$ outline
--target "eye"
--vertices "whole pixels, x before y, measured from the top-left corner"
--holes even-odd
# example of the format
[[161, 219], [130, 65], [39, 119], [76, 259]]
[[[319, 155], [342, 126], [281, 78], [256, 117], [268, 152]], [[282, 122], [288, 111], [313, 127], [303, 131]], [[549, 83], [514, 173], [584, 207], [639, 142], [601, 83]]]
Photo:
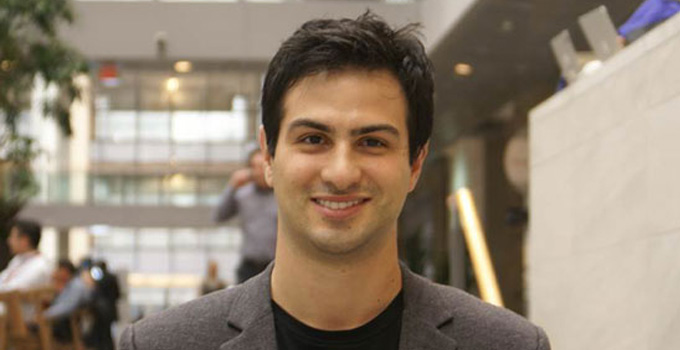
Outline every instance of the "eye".
[[373, 138], [365, 138], [360, 141], [360, 145], [363, 146], [373, 148], [385, 147], [386, 143], [379, 139]]
[[324, 141], [323, 137], [319, 135], [309, 135], [302, 138], [301, 137], [301, 142], [307, 144], [314, 145], [318, 145], [323, 143]]

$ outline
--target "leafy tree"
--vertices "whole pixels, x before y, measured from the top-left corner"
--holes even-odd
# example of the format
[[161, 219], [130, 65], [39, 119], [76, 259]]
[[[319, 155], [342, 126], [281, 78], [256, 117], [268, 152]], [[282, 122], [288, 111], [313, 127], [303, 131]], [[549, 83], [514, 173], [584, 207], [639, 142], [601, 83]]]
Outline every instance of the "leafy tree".
[[64, 25], [71, 24], [74, 18], [70, 0], [0, 0], [0, 270], [6, 265], [9, 255], [5, 244], [10, 222], [27, 202], [29, 198], [37, 193], [38, 187], [30, 166], [31, 161], [38, 155], [39, 151], [34, 140], [28, 136], [19, 134], [17, 128], [21, 113], [29, 107], [31, 94], [37, 77], [42, 78], [46, 84], [52, 84], [59, 89], [56, 99], [44, 102], [43, 113], [46, 117], [54, 118], [65, 136], [71, 134], [69, 106], [81, 94], [73, 79], [79, 74], [86, 72], [87, 66], [84, 59], [59, 38], [58, 29]]

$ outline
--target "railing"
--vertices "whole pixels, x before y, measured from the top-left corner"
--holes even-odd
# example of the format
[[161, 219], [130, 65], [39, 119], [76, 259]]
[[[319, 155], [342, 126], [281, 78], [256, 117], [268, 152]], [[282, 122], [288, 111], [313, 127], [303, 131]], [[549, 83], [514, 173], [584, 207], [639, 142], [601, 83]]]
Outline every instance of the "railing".
[[146, 175], [134, 174], [126, 175], [94, 174], [82, 172], [60, 172], [54, 173], [38, 172], [36, 176], [40, 185], [40, 192], [32, 199], [32, 203], [47, 204], [99, 205], [151, 205], [192, 206], [199, 205], [214, 206], [218, 201], [221, 193], [228, 180], [227, 175], [197, 175], [178, 172], [162, 175]]

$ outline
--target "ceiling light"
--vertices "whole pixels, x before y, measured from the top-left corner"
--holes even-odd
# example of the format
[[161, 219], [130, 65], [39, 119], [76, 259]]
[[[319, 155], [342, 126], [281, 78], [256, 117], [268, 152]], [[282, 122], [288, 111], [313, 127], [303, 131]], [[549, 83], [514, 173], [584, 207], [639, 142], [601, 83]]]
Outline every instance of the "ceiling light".
[[192, 68], [192, 64], [190, 61], [182, 60], [183, 61], [178, 61], [174, 64], [174, 68], [176, 72], [181, 73], [186, 73], [191, 72]]
[[459, 63], [454, 66], [454, 70], [455, 74], [462, 76], [470, 76], [473, 72], [473, 68], [470, 64], [464, 63]]
[[176, 92], [179, 88], [179, 82], [178, 78], [174, 77], [170, 77], [172, 78], [167, 79], [165, 86], [166, 90], [169, 92]]

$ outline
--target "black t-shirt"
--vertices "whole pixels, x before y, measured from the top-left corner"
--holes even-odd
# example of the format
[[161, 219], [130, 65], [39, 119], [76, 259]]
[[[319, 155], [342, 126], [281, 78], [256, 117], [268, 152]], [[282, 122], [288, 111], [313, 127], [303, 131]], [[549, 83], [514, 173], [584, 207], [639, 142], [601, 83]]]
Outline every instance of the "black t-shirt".
[[272, 301], [275, 323], [277, 345], [279, 350], [322, 350], [331, 349], [354, 350], [397, 350], [399, 343], [403, 306], [403, 297], [401, 291], [383, 312], [366, 324], [355, 329], [342, 331], [327, 331], [315, 329], [301, 323]]

